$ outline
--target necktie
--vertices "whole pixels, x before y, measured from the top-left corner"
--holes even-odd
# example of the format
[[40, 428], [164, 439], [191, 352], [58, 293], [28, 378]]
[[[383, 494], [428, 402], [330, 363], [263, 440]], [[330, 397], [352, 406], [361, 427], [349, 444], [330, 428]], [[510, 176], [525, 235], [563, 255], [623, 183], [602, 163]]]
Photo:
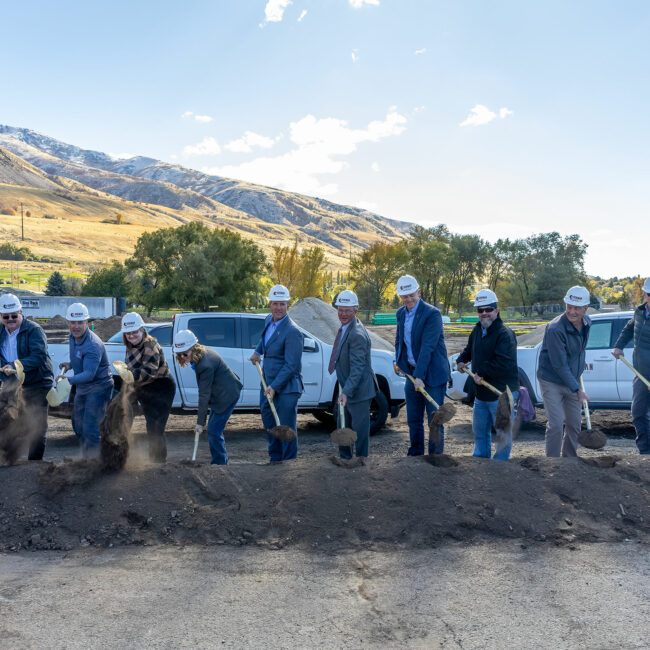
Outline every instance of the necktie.
[[335, 338], [329, 363], [328, 368], [329, 374], [333, 374], [335, 370], [336, 361], [338, 354], [338, 349], [340, 344], [342, 333], [342, 327], [340, 327]]

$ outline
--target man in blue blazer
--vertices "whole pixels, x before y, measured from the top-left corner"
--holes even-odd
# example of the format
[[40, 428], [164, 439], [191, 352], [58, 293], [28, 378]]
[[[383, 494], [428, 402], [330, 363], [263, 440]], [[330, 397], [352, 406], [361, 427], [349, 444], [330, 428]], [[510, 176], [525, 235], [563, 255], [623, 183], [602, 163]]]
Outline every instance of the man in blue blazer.
[[260, 406], [263, 423], [268, 435], [268, 450], [271, 462], [295, 459], [297, 455], [298, 444], [297, 437], [290, 441], [280, 441], [268, 433], [276, 424], [266, 396], [274, 401], [281, 425], [286, 425], [296, 430], [298, 400], [304, 389], [301, 373], [301, 366], [303, 347], [303, 335], [287, 314], [290, 297], [288, 289], [282, 285], [275, 285], [271, 290], [268, 297], [271, 314], [267, 316], [259, 344], [250, 359], [253, 364], [263, 359], [263, 370], [267, 386], [267, 393], [261, 386], [260, 395]]
[[[440, 311], [435, 307], [423, 301], [417, 280], [408, 274], [399, 278], [397, 285], [397, 293], [400, 297], [404, 306], [397, 311], [397, 329], [395, 343], [395, 356], [398, 367], [404, 372], [414, 377], [417, 386], [422, 387], [441, 406], [445, 396], [446, 384], [450, 376], [447, 354]], [[410, 379], [406, 381], [405, 394], [410, 439], [409, 456], [424, 455], [424, 428], [423, 419], [425, 410], [429, 419], [435, 409], [414, 386]], [[444, 449], [444, 430], [442, 426], [438, 445], [429, 441], [428, 454], [441, 454]]]

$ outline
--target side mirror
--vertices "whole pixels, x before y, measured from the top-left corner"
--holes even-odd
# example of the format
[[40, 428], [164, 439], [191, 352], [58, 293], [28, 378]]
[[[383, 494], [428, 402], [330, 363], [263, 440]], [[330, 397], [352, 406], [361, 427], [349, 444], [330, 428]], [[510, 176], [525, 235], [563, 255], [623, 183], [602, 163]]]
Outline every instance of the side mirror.
[[311, 338], [305, 337], [303, 341], [303, 351], [306, 352], [316, 352], [317, 350], [317, 344], [315, 340]]

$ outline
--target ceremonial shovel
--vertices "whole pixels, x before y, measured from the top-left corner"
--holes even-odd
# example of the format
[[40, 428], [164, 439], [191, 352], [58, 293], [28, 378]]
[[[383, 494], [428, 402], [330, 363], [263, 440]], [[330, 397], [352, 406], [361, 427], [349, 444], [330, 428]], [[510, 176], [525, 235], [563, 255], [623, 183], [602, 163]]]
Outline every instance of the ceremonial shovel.
[[415, 387], [424, 397], [428, 401], [433, 405], [436, 410], [432, 415], [429, 424], [429, 438], [436, 446], [440, 441], [440, 427], [454, 417], [456, 413], [456, 408], [450, 403], [446, 403], [441, 406], [428, 394], [424, 388], [416, 385], [414, 377], [408, 374], [407, 375]]
[[[335, 429], [331, 434], [331, 439], [334, 444], [346, 447], [353, 445], [357, 439], [357, 435], [355, 431], [346, 427], [345, 420], [345, 407], [343, 403], [339, 401], [338, 405], [339, 409], [339, 422], [340, 428]], [[341, 392], [341, 388], [339, 383], [339, 396]]]
[[[578, 435], [578, 443], [585, 447], [592, 449], [599, 449], [603, 447], [607, 444], [607, 437], [600, 429], [592, 429], [590, 414], [588, 404], [586, 400], [583, 400], [583, 406], [587, 428], [586, 431], [580, 431]], [[580, 378], [580, 386], [582, 391], [585, 392], [584, 384], [582, 376]]]
[[638, 371], [634, 367], [624, 356], [620, 356], [619, 359], [621, 361], [643, 382], [646, 386], [650, 388], [650, 382]]
[[[276, 426], [270, 429], [269, 433], [274, 437], [282, 441], [290, 441], [296, 438], [296, 432], [290, 427], [285, 425], [281, 425], [273, 400], [267, 395], [267, 399], [275, 420]], [[266, 393], [267, 389], [267, 385], [259, 362], [254, 362], [260, 376], [261, 381], [264, 392]]]

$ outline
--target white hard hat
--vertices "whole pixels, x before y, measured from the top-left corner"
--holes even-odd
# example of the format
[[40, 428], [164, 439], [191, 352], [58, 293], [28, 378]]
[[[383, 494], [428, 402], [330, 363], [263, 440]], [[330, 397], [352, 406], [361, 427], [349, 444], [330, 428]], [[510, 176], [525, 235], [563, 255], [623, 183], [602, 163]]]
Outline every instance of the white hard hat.
[[492, 290], [486, 289], [481, 289], [476, 295], [474, 301], [474, 306], [478, 307], [494, 303], [498, 303], [498, 299], [496, 295]]
[[180, 330], [175, 336], [173, 344], [173, 349], [174, 353], [184, 352], [188, 350], [198, 343], [198, 339], [192, 331], [188, 330]]
[[643, 286], [643, 291], [647, 293], [650, 293], [650, 277], [648, 277], [645, 281], [644, 285]]
[[404, 275], [398, 279], [396, 287], [396, 291], [399, 296], [409, 295], [415, 292], [420, 288], [418, 282], [413, 276], [409, 275]]
[[69, 321], [82, 321], [89, 320], [90, 316], [87, 308], [84, 304], [80, 303], [73, 303], [68, 307], [66, 315], [66, 319]]
[[22, 305], [18, 297], [13, 294], [7, 293], [0, 296], [0, 313], [4, 314], [13, 313], [22, 310]]
[[351, 290], [342, 290], [338, 295], [335, 302], [335, 306], [353, 306], [358, 307], [359, 306], [357, 295]]
[[567, 292], [564, 298], [564, 303], [575, 306], [589, 306], [590, 302], [590, 296], [589, 292], [585, 287], [579, 286], [572, 286]]
[[121, 333], [127, 333], [134, 332], [145, 326], [142, 318], [140, 314], [133, 312], [124, 315], [121, 322]]
[[276, 285], [271, 288], [268, 297], [268, 301], [290, 301], [290, 295], [289, 291], [285, 286], [281, 285]]

